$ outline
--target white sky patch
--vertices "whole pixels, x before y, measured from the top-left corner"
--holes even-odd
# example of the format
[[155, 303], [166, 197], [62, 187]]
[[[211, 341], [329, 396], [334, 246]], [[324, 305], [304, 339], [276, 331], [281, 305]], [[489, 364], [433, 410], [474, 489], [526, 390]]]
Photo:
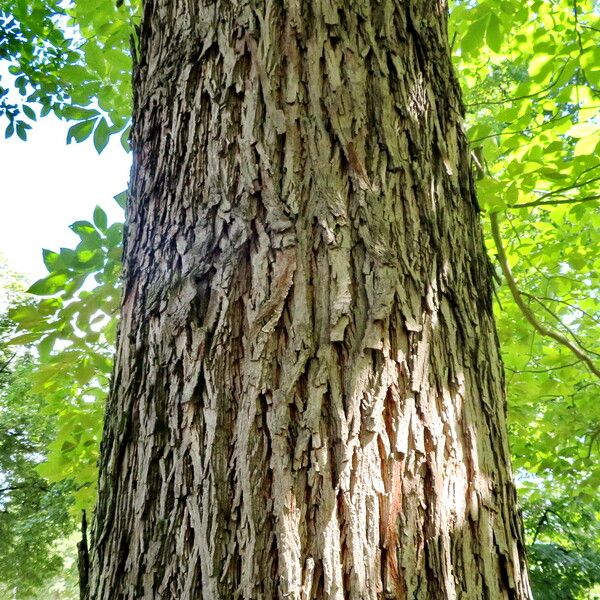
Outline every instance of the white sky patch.
[[90, 138], [81, 144], [66, 145], [66, 134], [70, 125], [50, 115], [34, 122], [28, 133], [28, 139], [25, 143], [15, 135], [9, 139], [4, 139], [5, 122], [0, 123], [0, 254], [4, 255], [8, 268], [23, 274], [29, 285], [47, 273], [42, 260], [42, 248], [57, 250], [62, 246], [74, 247], [79, 239], [67, 226], [78, 220], [91, 220], [94, 207], [99, 204], [107, 213], [110, 223], [123, 218], [122, 211], [112, 197], [127, 188], [131, 158], [120, 145], [117, 134], [102, 154], [98, 155]]

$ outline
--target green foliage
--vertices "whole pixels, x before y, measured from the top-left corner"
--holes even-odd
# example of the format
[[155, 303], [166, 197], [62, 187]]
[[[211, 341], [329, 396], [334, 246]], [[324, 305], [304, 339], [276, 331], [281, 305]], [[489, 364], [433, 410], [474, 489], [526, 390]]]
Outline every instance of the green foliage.
[[[600, 497], [584, 498], [580, 495], [570, 495], [565, 489], [565, 482], [558, 479], [554, 482], [530, 475], [523, 484], [527, 500], [523, 516], [526, 529], [529, 534], [529, 551], [530, 577], [535, 598], [546, 600], [574, 600], [596, 598], [600, 595], [590, 595], [589, 589], [600, 583], [600, 549], [597, 542], [600, 537]], [[575, 477], [570, 483], [576, 490], [580, 484]]]
[[137, 20], [136, 12], [137, 2], [116, 2], [112, 0], [76, 0], [66, 3], [60, 0], [0, 0], [0, 26], [4, 32], [0, 44], [0, 60], [7, 61], [9, 73], [14, 77], [14, 81], [0, 85], [0, 114], [7, 118], [5, 136], [10, 138], [14, 134], [24, 140], [38, 113], [43, 116], [51, 112], [74, 123], [69, 130], [67, 140], [83, 141], [92, 134], [95, 147], [100, 153], [105, 148], [110, 135], [120, 133], [123, 145], [127, 147], [128, 131], [131, 113], [131, 64], [130, 39]]
[[555, 543], [542, 543], [538, 542], [529, 547], [530, 577], [534, 598], [543, 600], [598, 599], [600, 595], [588, 595], [588, 590], [600, 581], [600, 555], [595, 551], [587, 549], [583, 551], [576, 550], [569, 550]]
[[[529, 547], [530, 580], [535, 598], [545, 600], [576, 600], [584, 598], [599, 598], [599, 595], [590, 595], [588, 591], [600, 582], [600, 554], [596, 548], [590, 546], [587, 542], [589, 534], [584, 532], [578, 539], [583, 546], [570, 544], [562, 545], [556, 542], [533, 542]], [[556, 537], [553, 529], [550, 537]]]
[[[599, 6], [590, 1], [490, 1], [455, 3], [451, 18], [456, 63], [463, 86], [475, 167], [480, 177], [479, 198], [484, 214], [497, 213], [508, 266], [523, 298], [543, 327], [560, 333], [584, 352], [593, 364], [600, 365], [598, 297], [592, 291], [598, 289], [600, 260], [597, 245], [600, 223], [600, 57], [598, 50]], [[536, 331], [516, 303], [507, 285], [497, 289], [497, 319], [507, 377], [511, 445], [530, 542], [531, 574], [537, 598], [578, 599], [598, 578], [597, 568], [600, 546], [598, 490], [600, 486], [600, 408], [596, 399], [600, 381], [568, 347]], [[488, 245], [491, 257], [502, 255], [490, 235]]]
[[9, 310], [9, 316], [16, 326], [16, 334], [11, 344], [33, 344], [38, 354], [35, 371], [30, 376], [33, 392], [44, 396], [44, 410], [56, 417], [57, 429], [55, 437], [49, 445], [46, 460], [37, 470], [50, 482], [71, 481], [75, 484], [74, 509], [91, 509], [95, 496], [97, 454], [101, 430], [103, 406], [112, 366], [112, 356], [116, 334], [116, 320], [120, 295], [119, 282], [123, 228], [121, 223], [108, 224], [106, 213], [98, 206], [94, 212], [93, 222], [79, 220], [70, 226], [81, 240], [74, 249], [62, 248], [57, 252], [44, 249], [44, 262], [49, 272], [48, 276], [34, 283], [27, 292], [40, 298], [17, 306]]
[[[63, 576], [63, 558], [56, 548], [56, 542], [70, 533], [75, 525], [70, 510], [72, 483], [65, 481], [49, 484], [37, 471], [47, 452], [48, 446], [56, 436], [56, 417], [44, 410], [42, 397], [33, 394], [30, 379], [34, 366], [32, 358], [27, 355], [16, 355], [6, 343], [12, 324], [4, 315], [0, 320], [0, 584], [0, 597], [9, 600], [30, 598], [51, 579]], [[63, 586], [66, 594], [66, 581]]]

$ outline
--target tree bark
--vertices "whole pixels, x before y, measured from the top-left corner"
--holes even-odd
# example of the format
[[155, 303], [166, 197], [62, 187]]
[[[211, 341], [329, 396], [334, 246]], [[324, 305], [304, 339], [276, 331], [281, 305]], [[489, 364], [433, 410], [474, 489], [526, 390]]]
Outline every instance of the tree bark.
[[484, 248], [462, 119], [463, 107], [449, 56], [443, 0], [195, 0], [146, 0], [140, 32], [140, 60], [135, 72], [134, 159], [130, 189], [121, 326], [112, 389], [108, 400], [90, 564], [91, 600], [368, 599], [530, 599], [506, 433], [504, 381], [492, 313], [490, 271]]

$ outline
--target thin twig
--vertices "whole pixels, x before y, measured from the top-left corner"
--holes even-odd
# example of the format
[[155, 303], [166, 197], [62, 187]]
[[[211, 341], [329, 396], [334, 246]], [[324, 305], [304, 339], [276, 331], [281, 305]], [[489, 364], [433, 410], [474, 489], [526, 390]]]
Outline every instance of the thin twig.
[[13, 353], [6, 362], [3, 363], [0, 367], [0, 373], [3, 373], [7, 371], [7, 368], [15, 357], [17, 353]]
[[494, 105], [503, 104], [537, 96], [549, 91], [556, 85], [570, 60], [567, 60], [559, 71], [555, 79], [545, 88], [534, 93], [510, 98], [504, 100], [490, 101], [484, 101], [465, 104], [465, 107], [470, 108], [468, 107], [483, 105]]
[[526, 296], [536, 303], [551, 316], [580, 347], [584, 351], [590, 355], [600, 356], [598, 354], [584, 345], [581, 340], [568, 326], [563, 323], [561, 317], [544, 304], [541, 299], [532, 294], [526, 292], [522, 292], [522, 295]]
[[[578, 182], [579, 177], [580, 179], [581, 174], [568, 186], [551, 191], [546, 193], [540, 197], [540, 201], [553, 196], [554, 196], [566, 191], [569, 191], [577, 187], [580, 188], [591, 183], [593, 183], [600, 180], [600, 176], [592, 178], [582, 182]], [[600, 167], [600, 165], [596, 165], [594, 168]]]
[[591, 320], [600, 325], [600, 319], [591, 314], [580, 307], [576, 305], [559, 298], [554, 298], [547, 296], [539, 296], [539, 299], [563, 304], [568, 307], [580, 313]]
[[596, 200], [600, 200], [600, 194], [598, 195], [589, 196], [581, 198], [573, 198], [558, 200], [544, 200], [542, 199], [524, 203], [511, 205], [510, 209], [542, 206], [549, 205], [553, 205], [574, 204], [587, 202]]
[[553, 371], [559, 370], [577, 365], [581, 362], [581, 358], [577, 360], [566, 364], [539, 370], [527, 369], [513, 369], [509, 367], [504, 367], [508, 370], [513, 373], [519, 373], [517, 374], [525, 373], [540, 374], [544, 374]]
[[593, 449], [593, 447], [594, 443], [600, 434], [600, 428], [594, 431], [591, 435], [588, 447], [588, 452], [586, 458], [590, 459]]
[[546, 509], [545, 509], [542, 515], [537, 524], [536, 529], [533, 536], [532, 545], [535, 544], [545, 522], [550, 509], [548, 508]]

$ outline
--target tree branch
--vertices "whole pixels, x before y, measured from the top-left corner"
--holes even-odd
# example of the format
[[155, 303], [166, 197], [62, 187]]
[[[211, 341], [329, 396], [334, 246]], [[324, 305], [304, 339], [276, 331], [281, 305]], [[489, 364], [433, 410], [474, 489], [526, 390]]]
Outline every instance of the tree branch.
[[568, 59], [562, 66], [554, 80], [545, 88], [533, 93], [510, 98], [502, 100], [473, 102], [465, 105], [466, 108], [483, 105], [487, 106], [490, 105], [498, 105], [538, 96], [546, 92], [548, 92], [556, 85], [563, 73], [569, 61]]
[[577, 334], [569, 327], [563, 323], [561, 317], [544, 304], [541, 299], [532, 294], [525, 292], [521, 292], [523, 296], [527, 297], [536, 303], [553, 318], [578, 345], [585, 352], [589, 355], [600, 356], [598, 353], [586, 347]]
[[536, 543], [538, 537], [541, 532], [542, 528], [545, 523], [550, 509], [546, 508], [543, 513], [537, 524], [534, 534], [532, 542], [532, 545]]
[[0, 373], [7, 372], [7, 368], [15, 357], [16, 355], [17, 354], [13, 353], [8, 360], [1, 365], [0, 366]]
[[539, 296], [539, 299], [557, 303], [563, 304], [575, 311], [580, 313], [594, 322], [600, 325], [600, 320], [588, 312], [576, 305], [559, 298], [554, 298], [547, 296]]
[[517, 373], [519, 374], [524, 373], [543, 374], [554, 371], [574, 366], [580, 363], [581, 359], [577, 360], [563, 365], [561, 365], [554, 367], [550, 367], [546, 369], [534, 370], [536, 369], [513, 369], [505, 366], [505, 368], [512, 373]]
[[25, 482], [24, 483], [12, 485], [2, 488], [0, 488], [0, 495], [7, 492], [14, 491], [31, 487], [37, 488], [42, 491], [48, 491], [48, 485], [45, 483], [38, 483], [40, 484]]
[[600, 199], [600, 194], [598, 195], [594, 195], [581, 198], [571, 198], [559, 200], [544, 200], [542, 199], [524, 203], [512, 205], [507, 208], [511, 208], [509, 209], [520, 208], [541, 206], [548, 205], [552, 205], [573, 204], [587, 202], [596, 200]]
[[575, 343], [570, 340], [564, 335], [540, 322], [529, 306], [524, 300], [511, 271], [501, 237], [499, 229], [497, 213], [490, 213], [490, 217], [492, 236], [496, 247], [498, 260], [514, 300], [525, 318], [541, 335], [552, 338], [557, 342], [569, 349], [572, 353], [584, 362], [590, 371], [600, 379], [600, 370], [586, 352]]
[[600, 165], [594, 165], [594, 167], [587, 169], [583, 172], [578, 175], [574, 180], [571, 185], [554, 190], [553, 190], [542, 195], [539, 200], [545, 200], [546, 198], [554, 196], [563, 193], [561, 192], [569, 191], [575, 188], [580, 188], [591, 183], [593, 183], [600, 180], [600, 176], [592, 178], [580, 183], [579, 180], [584, 174], [593, 170], [599, 167]]

